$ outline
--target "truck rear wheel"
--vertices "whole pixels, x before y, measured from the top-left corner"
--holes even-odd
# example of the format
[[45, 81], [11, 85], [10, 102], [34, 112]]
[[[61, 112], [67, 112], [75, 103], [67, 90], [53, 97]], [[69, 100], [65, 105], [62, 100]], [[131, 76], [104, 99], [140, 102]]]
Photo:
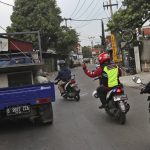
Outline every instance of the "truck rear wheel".
[[53, 114], [52, 103], [47, 103], [49, 104], [44, 104], [40, 106], [39, 119], [38, 118], [39, 123], [46, 124], [52, 124], [53, 122]]

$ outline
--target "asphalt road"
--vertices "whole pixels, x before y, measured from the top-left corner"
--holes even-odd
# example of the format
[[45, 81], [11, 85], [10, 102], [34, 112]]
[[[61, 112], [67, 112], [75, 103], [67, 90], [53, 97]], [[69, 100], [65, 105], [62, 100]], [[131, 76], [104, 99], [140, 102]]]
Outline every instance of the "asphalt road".
[[72, 72], [76, 74], [76, 78], [80, 88], [81, 88], [81, 99], [79, 102], [66, 100], [62, 100], [56, 86], [56, 101], [53, 105], [54, 117], [54, 121], [53, 125], [49, 126], [41, 126], [33, 124], [25, 120], [21, 121], [12, 121], [0, 122], [0, 150], [150, 150], [150, 127], [148, 110], [147, 109], [148, 103], [146, 100], [148, 95], [140, 95], [139, 90], [127, 87], [125, 88], [125, 92], [127, 93], [131, 107], [130, 111], [127, 115], [127, 121], [125, 125], [121, 125], [107, 115], [104, 110], [99, 110], [98, 107], [100, 104], [99, 100], [92, 97], [92, 91], [97, 87], [98, 83], [92, 79], [87, 77], [83, 72], [81, 68], [75, 68]]

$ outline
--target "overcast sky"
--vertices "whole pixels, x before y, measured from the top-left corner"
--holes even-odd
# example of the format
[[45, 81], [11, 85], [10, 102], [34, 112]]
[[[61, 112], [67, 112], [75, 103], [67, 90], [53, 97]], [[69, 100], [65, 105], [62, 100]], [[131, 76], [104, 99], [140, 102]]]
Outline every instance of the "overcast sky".
[[[57, 3], [58, 5], [61, 9], [62, 13], [62, 17], [69, 18], [71, 18], [79, 20], [84, 20], [97, 19], [106, 18], [104, 20], [105, 30], [106, 28], [106, 24], [110, 16], [110, 12], [109, 9], [105, 8], [105, 11], [103, 7], [103, 1], [105, 5], [110, 1], [108, 0], [57, 0]], [[71, 27], [76, 29], [80, 36], [81, 45], [91, 45], [91, 40], [95, 41], [94, 42], [94, 44], [100, 43], [100, 39], [99, 37], [101, 34], [101, 21], [99, 20], [95, 21], [72, 21], [68, 21], [67, 24], [68, 28], [70, 25]], [[115, 7], [114, 6], [113, 11], [117, 11], [117, 7]], [[112, 3], [116, 3], [116, 0], [112, 0]], [[121, 3], [120, 1], [119, 4], [118, 8], [120, 7]], [[65, 25], [65, 21], [61, 24]], [[90, 38], [91, 37], [93, 38]]]
[[[84, 20], [97, 19], [106, 18], [104, 20], [105, 30], [106, 28], [106, 24], [110, 16], [110, 12], [109, 9], [105, 8], [105, 11], [103, 7], [103, 1], [105, 5], [110, 1], [108, 0], [56, 0], [57, 2], [58, 7], [60, 7], [62, 13], [61, 14], [62, 17], [65, 18], [70, 18], [80, 20]], [[91, 40], [93, 40], [94, 44], [96, 44], [100, 43], [100, 39], [99, 37], [101, 34], [101, 21], [99, 20], [97, 21], [85, 21], [87, 22], [79, 21], [67, 21], [67, 26], [76, 29], [76, 30], [80, 36], [81, 45], [83, 46], [86, 45], [91, 45]], [[11, 24], [10, 17], [12, 13], [12, 7], [0, 3], [0, 27], [3, 27], [4, 29]], [[10, 4], [10, 5], [14, 5], [14, 0], [0, 0], [1, 1]], [[121, 0], [118, 0], [118, 9], [121, 7]], [[117, 7], [115, 5], [113, 8], [113, 12], [117, 11]], [[112, 4], [117, 3], [117, 0], [112, 0]], [[0, 28], [0, 32], [5, 32], [5, 31]], [[62, 25], [65, 25], [65, 22], [62, 22]]]

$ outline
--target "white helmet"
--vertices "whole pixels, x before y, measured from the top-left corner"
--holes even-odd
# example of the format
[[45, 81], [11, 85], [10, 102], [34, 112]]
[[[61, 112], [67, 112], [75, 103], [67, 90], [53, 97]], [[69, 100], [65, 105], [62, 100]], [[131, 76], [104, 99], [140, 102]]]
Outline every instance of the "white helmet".
[[94, 98], [98, 98], [97, 91], [95, 91], [97, 90], [93, 91], [92, 95]]

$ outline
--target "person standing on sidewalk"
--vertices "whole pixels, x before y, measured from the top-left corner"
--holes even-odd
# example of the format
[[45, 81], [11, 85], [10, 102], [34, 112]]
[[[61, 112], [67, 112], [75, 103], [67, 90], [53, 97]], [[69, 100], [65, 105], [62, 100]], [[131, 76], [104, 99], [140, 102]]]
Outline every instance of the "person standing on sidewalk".
[[110, 62], [110, 55], [108, 53], [104, 52], [98, 56], [98, 61], [100, 65], [100, 66], [96, 68], [97, 69], [92, 71], [92, 72], [88, 70], [86, 64], [84, 63], [82, 67], [86, 75], [92, 78], [99, 77], [100, 79], [100, 85], [97, 89], [97, 94], [101, 101], [102, 105], [98, 107], [100, 108], [100, 109], [105, 107], [106, 103], [106, 98], [107, 92], [113, 88], [114, 87], [120, 85], [119, 76], [121, 76], [121, 69], [115, 64]]

